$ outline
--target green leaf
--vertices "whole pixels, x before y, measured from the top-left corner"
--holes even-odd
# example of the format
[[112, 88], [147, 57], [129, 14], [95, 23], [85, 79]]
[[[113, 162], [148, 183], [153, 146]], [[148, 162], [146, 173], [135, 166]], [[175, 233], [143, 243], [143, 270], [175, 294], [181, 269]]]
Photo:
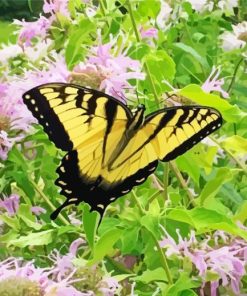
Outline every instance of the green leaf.
[[27, 226], [36, 230], [40, 230], [42, 227], [42, 225], [36, 222], [35, 215], [34, 216], [31, 212], [31, 208], [30, 205], [22, 204], [19, 207], [17, 215], [24, 221]]
[[167, 292], [167, 296], [178, 296], [198, 295], [196, 294], [190, 294], [194, 291], [190, 290], [189, 291], [191, 292], [188, 292], [188, 289], [192, 288], [196, 288], [200, 286], [202, 284], [198, 281], [194, 280], [187, 274], [183, 272], [179, 274], [181, 275], [180, 276], [178, 280], [177, 280], [175, 284], [174, 284], [169, 288]]
[[177, 295], [182, 296], [198, 296], [198, 294], [194, 291], [190, 289], [189, 290], [185, 290], [178, 293], [180, 294]]
[[190, 46], [187, 45], [183, 43], [179, 42], [180, 43], [176, 43], [172, 45], [176, 48], [182, 49], [181, 50], [190, 55], [202, 65], [205, 69], [209, 69], [209, 66], [207, 61], [205, 57], [201, 56], [195, 49]]
[[190, 84], [184, 88], [177, 93], [201, 105], [206, 106], [212, 107], [220, 111], [220, 112], [225, 120], [229, 122], [236, 122], [238, 121], [245, 116], [246, 116], [246, 113], [242, 112], [236, 105], [231, 105], [227, 100], [223, 99], [221, 99], [218, 95], [212, 94], [207, 93], [202, 90], [200, 86], [194, 84]]
[[155, 0], [151, 0], [147, 1], [140, 1], [138, 4], [138, 12], [142, 17], [144, 16], [148, 16], [155, 19], [157, 16], [160, 10], [160, 2]]
[[234, 217], [235, 222], [240, 221], [243, 225], [247, 219], [247, 200], [245, 200], [239, 207]]
[[30, 182], [26, 171], [22, 171], [18, 170], [19, 171], [13, 171], [11, 172], [12, 176], [15, 180], [18, 185], [25, 193], [28, 197], [32, 199], [34, 197], [35, 193], [35, 192]]
[[90, 207], [89, 205], [85, 203], [84, 205], [83, 216], [83, 224], [86, 237], [87, 240], [92, 250], [94, 248], [94, 244], [96, 232], [100, 217], [99, 218], [99, 213], [98, 213], [95, 211], [90, 212]]
[[75, 225], [66, 225], [64, 226], [59, 226], [57, 230], [57, 235], [60, 236], [64, 234], [65, 233], [77, 233], [82, 230], [77, 226]]
[[18, 231], [20, 230], [20, 224], [18, 218], [15, 216], [11, 217], [7, 214], [4, 214], [0, 215], [0, 220], [12, 228], [13, 230]]
[[140, 275], [132, 278], [134, 281], [140, 281], [145, 284], [147, 284], [153, 281], [167, 281], [167, 279], [165, 271], [163, 268], [159, 267], [159, 268], [153, 270], [149, 270], [149, 269], [145, 271]]
[[41, 246], [50, 244], [54, 239], [55, 230], [53, 229], [35, 233], [31, 233], [25, 236], [22, 236], [17, 239], [12, 240], [7, 244], [12, 245], [22, 248], [29, 246]]
[[154, 237], [159, 237], [159, 230], [158, 232], [159, 226], [159, 217], [148, 215], [141, 217], [141, 225], [143, 225], [146, 229], [152, 233]]
[[115, 228], [108, 231], [103, 234], [95, 245], [94, 248], [93, 254], [93, 258], [87, 263], [90, 265], [92, 265], [101, 260], [105, 257], [104, 256], [112, 252], [113, 251], [113, 247], [114, 245], [121, 236], [123, 231], [124, 230], [120, 229]]
[[138, 246], [137, 245], [140, 228], [140, 226], [136, 226], [138, 227], [128, 228], [124, 231], [122, 236], [121, 239], [122, 244], [121, 251], [123, 255], [131, 254], [132, 252], [137, 250]]
[[85, 19], [80, 21], [80, 28], [71, 33], [71, 37], [70, 35], [69, 38], [68, 44], [65, 50], [65, 59], [69, 69], [71, 70], [74, 66], [75, 65], [81, 60], [85, 53], [85, 48], [83, 48], [83, 45], [88, 43], [90, 33], [95, 30], [95, 24], [93, 23], [88, 19]]
[[[202, 143], [198, 143], [198, 144], [188, 151], [182, 155], [177, 158], [176, 161], [177, 164], [179, 169], [183, 172], [186, 172], [196, 183], [198, 187], [199, 185], [199, 181], [201, 170], [204, 169], [206, 174], [210, 174], [213, 167], [213, 161], [218, 149], [216, 146], [208, 146]], [[190, 164], [193, 163], [193, 165]]]
[[215, 196], [223, 184], [232, 179], [233, 175], [230, 169], [223, 167], [218, 169], [217, 170], [216, 174], [212, 179], [207, 182], [202, 190], [200, 195], [197, 200], [199, 202], [200, 206], [202, 206], [206, 203], [207, 199], [212, 198]]
[[26, 171], [28, 170], [28, 166], [26, 161], [22, 153], [18, 150], [16, 146], [14, 146], [9, 153], [8, 158], [8, 160], [14, 163], [16, 165], [14, 166], [20, 167], [24, 170], [22, 171]]
[[246, 154], [247, 148], [247, 139], [246, 139], [242, 137], [237, 135], [233, 135], [233, 136], [226, 138], [221, 141], [221, 145], [231, 151], [235, 153], [242, 154]]
[[147, 44], [143, 43], [136, 44], [136, 43], [129, 49], [128, 56], [131, 58], [136, 60], [140, 60], [150, 52], [150, 48]]
[[239, 207], [241, 203], [242, 203], [244, 198], [238, 192], [236, 189], [236, 185], [232, 183], [228, 182], [230, 183], [224, 184], [220, 190], [219, 196], [223, 195], [225, 199], [226, 198], [227, 198], [232, 202], [238, 205]]
[[227, 216], [214, 210], [210, 210], [202, 207], [198, 207], [191, 210], [183, 209], [173, 209], [168, 213], [167, 218], [187, 223], [194, 227], [197, 231], [202, 233], [207, 232], [213, 230], [222, 230], [237, 236], [241, 236], [243, 238], [247, 240], [247, 232], [241, 229]]
[[8, 244], [9, 242], [10, 241], [16, 239], [18, 237], [18, 233], [14, 230], [12, 229], [6, 233], [2, 235], [1, 236], [1, 243], [4, 244], [4, 243]]
[[188, 224], [196, 228], [196, 225], [194, 223], [193, 219], [192, 219], [189, 211], [184, 209], [172, 209], [167, 216], [168, 219], [171, 219], [177, 221], [183, 222]]
[[163, 50], [158, 50], [156, 51], [151, 53], [147, 55], [146, 54], [145, 60], [148, 66], [151, 73], [156, 79], [159, 83], [165, 87], [165, 84], [162, 82], [164, 79], [169, 81], [173, 81], [175, 74], [176, 70], [176, 66], [172, 58]]

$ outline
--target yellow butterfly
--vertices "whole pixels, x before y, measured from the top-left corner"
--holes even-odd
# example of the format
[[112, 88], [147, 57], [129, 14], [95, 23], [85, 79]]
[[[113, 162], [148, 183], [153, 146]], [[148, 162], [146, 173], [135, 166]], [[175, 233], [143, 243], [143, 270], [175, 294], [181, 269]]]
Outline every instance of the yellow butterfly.
[[222, 125], [222, 118], [218, 111], [212, 108], [199, 106], [186, 106], [166, 108], [154, 112], [145, 117], [145, 105], [139, 105], [136, 112], [132, 113], [128, 107], [116, 99], [101, 92], [72, 84], [60, 83], [51, 83], [36, 87], [26, 92], [23, 97], [25, 103], [34, 116], [43, 127], [45, 131], [58, 148], [68, 152], [62, 160], [57, 172], [59, 176], [55, 183], [61, 187], [61, 194], [66, 195], [66, 200], [51, 216], [52, 220], [56, 218], [62, 208], [70, 204], [78, 204], [83, 201], [89, 204], [92, 210], [98, 211], [102, 216], [107, 205], [119, 197], [126, 194], [135, 186], [144, 182], [148, 176], [155, 171], [158, 161], [169, 161], [182, 154]]

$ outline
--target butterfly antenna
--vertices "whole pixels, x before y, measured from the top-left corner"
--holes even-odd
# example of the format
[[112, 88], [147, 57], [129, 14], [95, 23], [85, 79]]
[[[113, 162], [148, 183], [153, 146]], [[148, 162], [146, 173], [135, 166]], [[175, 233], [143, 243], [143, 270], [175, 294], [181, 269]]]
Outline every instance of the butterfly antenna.
[[122, 92], [120, 92], [116, 91], [113, 87], [112, 89], [113, 91], [118, 98], [119, 96], [122, 102], [127, 102], [127, 98], [124, 96]]
[[[113, 87], [113, 90], [118, 97], [120, 97], [123, 102], [130, 102], [134, 104], [136, 104], [136, 101], [132, 99], [128, 98], [122, 95], [124, 94], [122, 93], [121, 92], [122, 96], [118, 93], [120, 92], [117, 92]], [[125, 89], [131, 89], [129, 88], [122, 88]]]

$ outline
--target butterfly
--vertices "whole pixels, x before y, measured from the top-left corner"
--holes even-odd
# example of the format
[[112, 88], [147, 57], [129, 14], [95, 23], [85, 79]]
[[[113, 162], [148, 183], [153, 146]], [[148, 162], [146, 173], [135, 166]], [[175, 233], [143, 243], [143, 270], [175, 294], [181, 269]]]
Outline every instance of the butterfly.
[[55, 219], [61, 210], [68, 205], [73, 204], [77, 205], [83, 201], [87, 203], [102, 216], [107, 206], [118, 198], [130, 192], [133, 187], [141, 184], [155, 171], [159, 160], [164, 162], [172, 160], [185, 152], [222, 125], [222, 118], [219, 112], [212, 108], [200, 106], [187, 106], [164, 108], [145, 116], [145, 105], [139, 104], [136, 111], [132, 113], [127, 106], [115, 98], [102, 92], [73, 84], [59, 83], [51, 83], [38, 86], [26, 92], [23, 96], [24, 102], [47, 134], [50, 140], [59, 148], [67, 152], [56, 171], [59, 177], [55, 182], [61, 189], [60, 193], [66, 197], [66, 201], [51, 214], [51, 219]]

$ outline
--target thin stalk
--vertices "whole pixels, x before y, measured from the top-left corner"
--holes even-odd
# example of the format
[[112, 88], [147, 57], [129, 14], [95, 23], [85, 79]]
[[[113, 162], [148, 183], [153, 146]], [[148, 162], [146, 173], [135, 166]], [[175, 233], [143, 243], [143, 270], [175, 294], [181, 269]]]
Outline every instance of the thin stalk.
[[[145, 70], [147, 74], [148, 79], [150, 83], [152, 90], [156, 103], [157, 104], [159, 104], [159, 100], [155, 85], [151, 75], [151, 73], [148, 65], [145, 61], [144, 66]], [[130, 0], [127, 0], [126, 3], [128, 7], [131, 20], [132, 24], [135, 34], [136, 38], [138, 42], [141, 42], [141, 38], [138, 30], [137, 27], [133, 13], [131, 5]]]
[[142, 215], [146, 215], [146, 212], [143, 208], [140, 202], [139, 201], [139, 200], [134, 191], [133, 189], [131, 192], [134, 198], [139, 209], [142, 214]]
[[164, 193], [164, 201], [167, 201], [168, 199], [168, 192], [167, 188], [168, 189], [169, 173], [169, 164], [167, 163], [166, 162], [163, 166], [164, 170], [163, 171], [163, 183], [164, 187], [163, 185], [164, 190], [163, 195]]
[[102, 0], [100, 2], [99, 0], [100, 8], [100, 9], [104, 17], [106, 16], [105, 7], [103, 2], [105, 1]]
[[[40, 195], [43, 199], [53, 211], [57, 209], [56, 208], [51, 202], [47, 196], [43, 193], [34, 181], [30, 179], [29, 181], [30, 181], [34, 188]], [[58, 218], [60, 221], [66, 225], [70, 225], [70, 223], [65, 219], [61, 213], [58, 216]]]
[[149, 199], [147, 204], [145, 208], [146, 211], [148, 211], [148, 206], [155, 200], [158, 195], [159, 197], [159, 194], [163, 191], [157, 191], [152, 195], [151, 195], [150, 199]]
[[247, 173], [247, 170], [244, 164], [237, 159], [232, 152], [225, 147], [222, 146], [220, 142], [218, 142], [215, 138], [211, 137], [209, 138], [215, 143], [228, 154], [237, 165], [246, 173]]
[[235, 81], [237, 72], [239, 68], [241, 63], [242, 63], [243, 59], [242, 57], [237, 64], [234, 70], [234, 71], [231, 81], [227, 90], [228, 93], [230, 93], [233, 85]]
[[173, 283], [172, 276], [171, 276], [169, 268], [165, 254], [164, 254], [162, 249], [159, 244], [159, 240], [158, 242], [157, 240], [153, 233], [150, 231], [145, 227], [145, 229], [149, 232], [153, 239], [157, 248], [158, 252], [160, 256], [161, 262], [161, 264], [165, 271], [167, 278], [169, 286], [170, 285], [174, 284]]
[[193, 72], [188, 69], [185, 65], [181, 64], [182, 67], [192, 76], [201, 84], [202, 84], [202, 82], [196, 75], [195, 76]]
[[164, 189], [162, 185], [163, 185], [159, 179], [157, 178], [155, 174], [151, 174], [153, 175], [150, 175], [150, 179], [151, 178], [154, 185], [156, 189], [157, 189], [161, 192], [165, 190]]
[[186, 192], [189, 198], [190, 202], [194, 207], [195, 205], [195, 203], [194, 198], [187, 186], [187, 185], [182, 175], [176, 165], [172, 160], [170, 163], [169, 162], [171, 168], [175, 174], [178, 180], [182, 187]]

